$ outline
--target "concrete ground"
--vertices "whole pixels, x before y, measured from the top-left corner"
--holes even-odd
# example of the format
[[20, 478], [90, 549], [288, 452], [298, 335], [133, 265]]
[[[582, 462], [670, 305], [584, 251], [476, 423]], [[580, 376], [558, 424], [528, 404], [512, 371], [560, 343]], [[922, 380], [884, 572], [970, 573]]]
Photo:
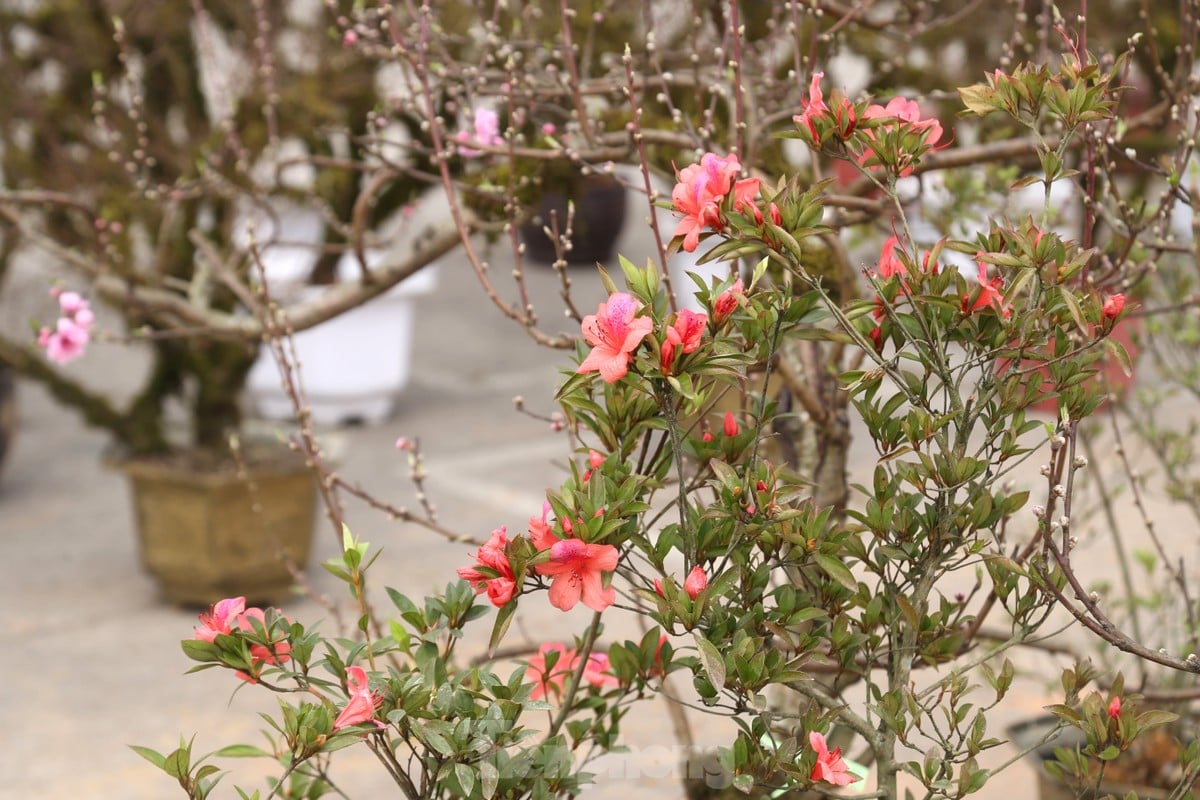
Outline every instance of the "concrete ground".
[[[179, 795], [171, 781], [127, 748], [133, 743], [165, 750], [194, 735], [198, 753], [234, 742], [260, 743], [258, 709], [270, 709], [274, 701], [251, 690], [236, 692], [233, 676], [216, 669], [184, 677], [190, 665], [177, 643], [191, 634], [197, 611], [169, 606], [139, 564], [124, 477], [101, 464], [106, 438], [51, 401], [40, 386], [20, 385], [20, 430], [0, 490], [0, 798], [148, 800]], [[531, 409], [547, 414], [567, 354], [544, 351], [490, 307], [462, 261], [446, 260], [436, 293], [418, 306], [418, 343], [412, 380], [391, 421], [373, 426], [323, 429], [320, 434], [345, 475], [398, 505], [415, 504], [404, 456], [392, 446], [398, 436], [419, 437], [426, 455], [427, 491], [446, 526], [482, 537], [502, 523], [517, 531], [540, 509], [545, 490], [560, 480], [569, 443], [546, 424], [514, 412], [512, 398], [519, 393]], [[351, 502], [347, 520], [356, 534], [384, 551], [375, 569], [374, 588], [385, 608], [384, 584], [418, 595], [450, 581], [455, 567], [468, 563], [468, 549]], [[598, 782], [588, 798], [674, 798], [682, 795], [672, 775], [678, 754], [658, 700], [634, 712], [625, 727], [632, 751], [600, 762]], [[568, 637], [587, 622], [586, 608], [564, 615], [540, 603], [524, 603], [510, 639], [533, 642]], [[143, 366], [135, 351], [101, 344], [89, 358], [67, 367], [118, 392], [127, 389]], [[997, 728], [1048, 703], [1046, 662], [1030, 657], [1030, 675], [997, 713]], [[366, 754], [349, 753], [337, 774], [350, 797], [389, 796], [386, 776]], [[314, 565], [338, 552], [338, 537], [323, 525], [309, 574], [315, 591], [343, 603], [342, 587]], [[1021, 763], [988, 786], [983, 798], [1033, 797], [1032, 771]], [[531, 267], [543, 318], [561, 319], [548, 270]], [[577, 301], [588, 311], [603, 297], [592, 270], [573, 269]], [[299, 596], [284, 608], [294, 618], [334, 624], [320, 604]], [[232, 761], [233, 774], [218, 795], [233, 798], [233, 783], [254, 785], [261, 773], [252, 762]], [[720, 742], [725, 729], [693, 714], [701, 742]], [[621, 636], [628, 626], [614, 618], [606, 636]], [[1012, 755], [1006, 750], [992, 754], [992, 763]], [[499, 264], [493, 273], [506, 277], [509, 267]], [[866, 465], [870, 454], [858, 453], [857, 464]]]

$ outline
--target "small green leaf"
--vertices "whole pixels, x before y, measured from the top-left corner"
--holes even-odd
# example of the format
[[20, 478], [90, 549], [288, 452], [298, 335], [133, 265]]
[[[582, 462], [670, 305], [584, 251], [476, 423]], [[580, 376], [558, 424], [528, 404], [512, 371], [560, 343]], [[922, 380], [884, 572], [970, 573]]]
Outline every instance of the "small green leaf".
[[695, 631], [693, 636], [700, 655], [701, 664], [711, 684], [718, 690], [724, 686], [726, 675], [726, 669], [724, 661], [718, 649], [699, 632]]
[[219, 757], [240, 758], [256, 757], [273, 758], [272, 754], [256, 746], [243, 744], [224, 747], [216, 751], [215, 755]]
[[819, 567], [832, 578], [850, 591], [855, 592], [858, 588], [858, 584], [850, 571], [841, 560], [818, 552], [813, 557]]

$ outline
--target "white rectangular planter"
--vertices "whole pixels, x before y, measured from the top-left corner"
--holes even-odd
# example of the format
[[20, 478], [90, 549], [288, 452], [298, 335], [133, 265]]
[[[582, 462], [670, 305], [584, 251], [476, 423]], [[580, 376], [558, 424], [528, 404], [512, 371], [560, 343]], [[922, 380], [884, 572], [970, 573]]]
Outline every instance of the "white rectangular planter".
[[[410, 380], [416, 299], [433, 291], [436, 284], [435, 265], [431, 265], [379, 297], [294, 336], [294, 347], [299, 366], [299, 377], [316, 423], [380, 422], [392, 415], [398, 396]], [[294, 419], [293, 401], [284, 392], [276, 363], [265, 349], [250, 372], [246, 386], [253, 406], [260, 415], [272, 419]], [[325, 287], [305, 286], [298, 292], [301, 301], [319, 296]]]

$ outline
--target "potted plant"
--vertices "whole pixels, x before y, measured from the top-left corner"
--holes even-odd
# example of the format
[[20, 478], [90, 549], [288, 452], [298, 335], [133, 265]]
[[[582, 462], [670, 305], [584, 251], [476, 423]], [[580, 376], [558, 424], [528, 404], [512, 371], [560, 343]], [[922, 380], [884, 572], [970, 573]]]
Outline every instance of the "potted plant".
[[[6, 54], [0, 124], [5, 182], [0, 198], [7, 261], [43, 271], [48, 294], [37, 341], [0, 338], [0, 358], [21, 374], [45, 383], [53, 395], [113, 435], [112, 463], [129, 475], [145, 562], [171, 601], [205, 605], [224, 593], [276, 599], [293, 582], [289, 566], [306, 560], [314, 521], [315, 489], [305, 455], [253, 440], [242, 429], [243, 388], [262, 341], [320, 323], [385, 291], [458, 242], [457, 232], [417, 242], [399, 257], [374, 267], [364, 279], [287, 308], [276, 302], [258, 267], [263, 249], [290, 244], [280, 230], [246, 229], [245, 220], [259, 213], [272, 217], [287, 202], [318, 210], [328, 222], [318, 260], [366, 247], [374, 207], [382, 214], [407, 196], [388, 194], [396, 180], [377, 179], [367, 190], [356, 167], [362, 132], [377, 99], [373, 67], [355, 58], [329, 30], [324, 13], [297, 15], [278, 9], [214, 0], [182, 13], [170, 7], [132, 4], [50, 2], [0, 11], [4, 30], [21, 31], [21, 47]], [[151, 359], [143, 382], [124, 407], [83, 384], [67, 364], [95, 339], [134, 340]]]

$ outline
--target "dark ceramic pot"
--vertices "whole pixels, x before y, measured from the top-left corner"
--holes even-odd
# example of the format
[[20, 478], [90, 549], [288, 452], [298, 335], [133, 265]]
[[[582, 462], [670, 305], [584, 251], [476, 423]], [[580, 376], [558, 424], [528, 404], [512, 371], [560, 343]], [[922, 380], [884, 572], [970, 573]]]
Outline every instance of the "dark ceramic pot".
[[[613, 178], [594, 176], [582, 180], [577, 197], [570, 198], [575, 204], [571, 249], [565, 253], [566, 263], [586, 265], [609, 262], [614, 254], [618, 238], [624, 225], [626, 202], [625, 188]], [[544, 194], [537, 213], [531, 221], [522, 227], [522, 238], [526, 247], [526, 256], [536, 262], [550, 264], [556, 260], [555, 246], [543, 229], [551, 226], [551, 220], [555, 219], [560, 229], [566, 226], [568, 203], [568, 192], [564, 190], [550, 190]]]

